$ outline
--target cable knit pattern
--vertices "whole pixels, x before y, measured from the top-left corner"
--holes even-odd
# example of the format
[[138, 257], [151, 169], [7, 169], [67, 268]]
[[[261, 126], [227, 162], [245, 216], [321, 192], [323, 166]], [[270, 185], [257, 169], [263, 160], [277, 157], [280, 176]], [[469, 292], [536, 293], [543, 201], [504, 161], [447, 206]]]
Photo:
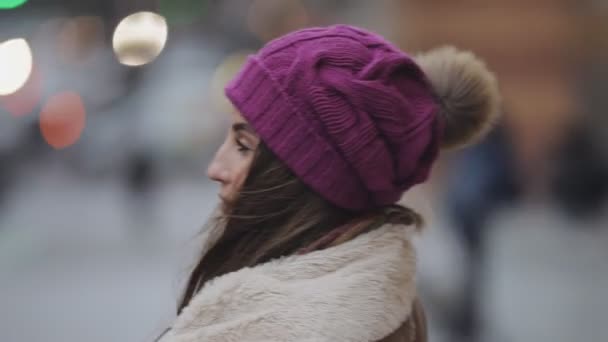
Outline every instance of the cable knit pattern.
[[427, 178], [438, 152], [441, 124], [436, 117], [437, 105], [431, 87], [424, 74], [411, 58], [378, 35], [352, 26], [337, 25], [324, 28], [314, 28], [297, 31], [270, 42], [255, 55], [251, 56], [241, 71], [226, 88], [227, 96], [269, 147], [299, 178], [328, 200], [341, 207], [354, 210], [374, 208], [396, 202], [405, 190]]

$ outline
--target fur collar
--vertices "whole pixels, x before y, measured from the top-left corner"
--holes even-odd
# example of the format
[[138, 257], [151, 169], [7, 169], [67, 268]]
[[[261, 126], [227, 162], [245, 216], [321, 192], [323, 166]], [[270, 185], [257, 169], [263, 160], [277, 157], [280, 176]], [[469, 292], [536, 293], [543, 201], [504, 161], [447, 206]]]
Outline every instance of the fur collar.
[[373, 341], [382, 339], [398, 328], [410, 314], [415, 294], [415, 256], [410, 240], [412, 229], [403, 226], [387, 224], [373, 231], [361, 235], [340, 245], [302, 255], [294, 255], [278, 259], [250, 268], [246, 268], [218, 277], [205, 285], [178, 317], [172, 328], [160, 341], [165, 342], [188, 342], [215, 341], [219, 342], [268, 341]]

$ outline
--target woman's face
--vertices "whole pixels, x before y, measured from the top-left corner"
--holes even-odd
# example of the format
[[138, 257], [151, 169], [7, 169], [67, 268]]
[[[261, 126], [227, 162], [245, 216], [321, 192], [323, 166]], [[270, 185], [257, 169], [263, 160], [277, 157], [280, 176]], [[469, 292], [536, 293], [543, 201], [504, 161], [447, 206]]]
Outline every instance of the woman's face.
[[209, 178], [220, 183], [221, 187], [219, 196], [223, 202], [229, 201], [233, 200], [246, 178], [260, 140], [246, 121], [237, 111], [234, 111], [231, 118], [231, 124], [225, 140], [216, 153], [214, 158], [208, 168], [207, 173]]

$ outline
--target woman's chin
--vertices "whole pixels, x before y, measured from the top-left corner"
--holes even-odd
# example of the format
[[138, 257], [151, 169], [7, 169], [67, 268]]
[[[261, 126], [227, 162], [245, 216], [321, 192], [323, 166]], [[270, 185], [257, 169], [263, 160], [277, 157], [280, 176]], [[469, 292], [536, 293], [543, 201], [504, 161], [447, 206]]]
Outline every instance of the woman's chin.
[[223, 214], [227, 214], [229, 210], [230, 206], [232, 202], [228, 197], [222, 195], [218, 195], [219, 203], [221, 209]]

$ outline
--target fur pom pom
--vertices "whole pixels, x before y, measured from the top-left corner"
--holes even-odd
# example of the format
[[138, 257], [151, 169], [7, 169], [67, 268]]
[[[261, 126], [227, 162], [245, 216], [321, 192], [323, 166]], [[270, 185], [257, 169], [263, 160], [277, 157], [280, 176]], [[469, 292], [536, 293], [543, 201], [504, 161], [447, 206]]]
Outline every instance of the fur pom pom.
[[451, 46], [445, 46], [418, 55], [414, 58], [428, 78], [441, 104], [440, 114], [445, 122], [444, 134], [441, 144], [442, 148], [452, 148], [459, 147], [476, 142], [484, 136], [498, 119], [500, 110], [500, 97], [497, 82], [493, 73], [488, 70], [483, 62], [470, 52], [461, 51]]

